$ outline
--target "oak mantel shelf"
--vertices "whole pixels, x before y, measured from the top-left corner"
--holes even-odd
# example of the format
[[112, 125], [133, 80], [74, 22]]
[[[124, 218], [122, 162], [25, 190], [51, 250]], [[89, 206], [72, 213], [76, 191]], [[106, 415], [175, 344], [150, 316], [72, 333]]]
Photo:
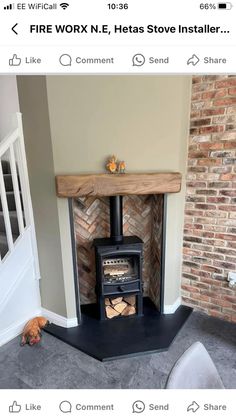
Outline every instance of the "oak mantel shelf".
[[116, 174], [94, 174], [62, 175], [57, 175], [56, 179], [57, 197], [70, 198], [90, 196], [95, 196], [100, 197], [104, 196], [125, 195], [146, 195], [151, 194], [174, 193], [181, 191], [181, 174], [176, 172], [170, 172], [138, 173]]

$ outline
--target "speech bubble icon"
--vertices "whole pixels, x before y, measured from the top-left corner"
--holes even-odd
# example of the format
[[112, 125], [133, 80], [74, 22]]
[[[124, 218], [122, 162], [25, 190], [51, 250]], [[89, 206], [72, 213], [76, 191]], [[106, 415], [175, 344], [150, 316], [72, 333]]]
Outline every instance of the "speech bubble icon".
[[132, 406], [132, 413], [140, 413], [144, 412], [145, 408], [145, 405], [143, 401], [139, 400], [138, 400], [134, 402]]
[[68, 54], [64, 54], [60, 56], [59, 61], [62, 66], [71, 66], [72, 60], [71, 56]]
[[60, 408], [61, 412], [66, 413], [71, 413], [72, 409], [72, 406], [70, 402], [68, 401], [62, 401], [59, 406], [59, 410]]
[[141, 54], [135, 54], [132, 59], [133, 65], [134, 66], [140, 66], [144, 65], [145, 61], [145, 57]]

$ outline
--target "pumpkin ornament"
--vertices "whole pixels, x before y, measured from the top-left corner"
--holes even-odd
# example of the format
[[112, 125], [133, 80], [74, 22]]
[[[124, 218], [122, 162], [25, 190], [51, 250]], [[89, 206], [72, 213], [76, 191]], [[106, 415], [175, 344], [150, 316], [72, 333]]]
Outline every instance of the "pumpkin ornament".
[[108, 161], [106, 165], [107, 170], [111, 173], [113, 174], [114, 173], [117, 171], [117, 159], [115, 155], [112, 155], [108, 160]]
[[124, 161], [120, 161], [118, 165], [118, 172], [122, 174], [123, 174], [125, 173], [126, 165]]

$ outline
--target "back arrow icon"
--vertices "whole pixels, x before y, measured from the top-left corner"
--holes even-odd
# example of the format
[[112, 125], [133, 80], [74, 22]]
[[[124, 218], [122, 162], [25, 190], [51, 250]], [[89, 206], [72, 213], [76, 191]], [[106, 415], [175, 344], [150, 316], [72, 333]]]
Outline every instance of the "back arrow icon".
[[18, 24], [17, 22], [12, 28], [11, 28], [13, 32], [17, 35], [18, 35], [18, 34], [15, 29]]

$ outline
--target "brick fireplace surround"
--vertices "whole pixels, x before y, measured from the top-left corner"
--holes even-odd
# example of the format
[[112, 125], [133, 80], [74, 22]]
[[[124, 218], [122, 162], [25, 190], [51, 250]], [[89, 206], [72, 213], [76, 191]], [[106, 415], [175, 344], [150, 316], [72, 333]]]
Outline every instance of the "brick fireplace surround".
[[183, 301], [188, 305], [209, 314], [229, 321], [236, 322], [236, 289], [230, 289], [227, 280], [228, 271], [236, 271], [236, 76], [197, 76], [193, 77], [191, 107], [192, 106], [189, 143], [188, 160], [187, 187], [185, 213], [185, 223], [183, 253], [183, 270], [182, 289]]

